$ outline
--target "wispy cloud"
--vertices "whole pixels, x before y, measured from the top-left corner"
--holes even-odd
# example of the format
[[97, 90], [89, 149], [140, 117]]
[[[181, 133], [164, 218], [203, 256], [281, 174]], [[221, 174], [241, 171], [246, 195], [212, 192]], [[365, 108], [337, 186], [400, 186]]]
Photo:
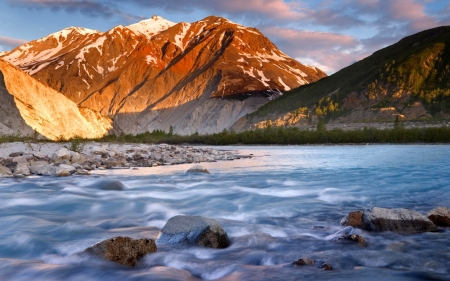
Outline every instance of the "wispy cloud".
[[49, 9], [54, 11], [63, 10], [68, 13], [73, 13], [78, 12], [89, 17], [101, 17], [105, 18], [118, 17], [126, 21], [130, 22], [142, 19], [142, 17], [123, 12], [113, 3], [109, 1], [81, 0], [8, 0], [8, 3], [12, 6], [29, 8], [30, 9]]
[[4, 36], [0, 36], [0, 50], [9, 50], [15, 47], [26, 43], [27, 41], [25, 40], [13, 38], [6, 37]]

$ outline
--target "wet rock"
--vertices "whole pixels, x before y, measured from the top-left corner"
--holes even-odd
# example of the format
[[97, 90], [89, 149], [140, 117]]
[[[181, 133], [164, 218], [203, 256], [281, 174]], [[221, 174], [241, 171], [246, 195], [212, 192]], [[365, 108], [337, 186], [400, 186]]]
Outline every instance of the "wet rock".
[[209, 174], [210, 173], [206, 168], [201, 165], [196, 165], [192, 167], [188, 170], [187, 169], [187, 173], [205, 173]]
[[[363, 211], [362, 211], [358, 210], [360, 211], [350, 212], [346, 218], [343, 218], [346, 220], [345, 225], [346, 226], [350, 226], [360, 228], [362, 228], [363, 222]], [[343, 224], [342, 222], [341, 220], [341, 224]]]
[[216, 220], [210, 218], [199, 216], [184, 216], [180, 215], [171, 218], [162, 229], [157, 240], [159, 243], [166, 244], [172, 244], [185, 243], [213, 248], [226, 248], [231, 244], [227, 234]]
[[22, 156], [23, 154], [23, 152], [14, 152], [10, 154], [9, 153], [9, 157], [15, 158], [14, 157]]
[[312, 259], [306, 258], [301, 258], [294, 262], [293, 263], [293, 264], [298, 266], [311, 265], [315, 265], [319, 268], [325, 270], [331, 270], [333, 269], [331, 265], [325, 262], [321, 261], [317, 261]]
[[89, 186], [89, 187], [103, 190], [111, 190], [120, 191], [125, 189], [126, 188], [124, 184], [121, 181], [117, 180], [106, 179], [97, 182]]
[[[433, 222], [423, 215], [415, 211], [406, 209], [390, 209], [374, 207], [374, 208], [362, 211], [362, 221], [360, 225], [358, 221], [353, 226], [369, 231], [392, 231], [402, 233], [420, 233], [424, 232], [437, 231], [437, 227], [433, 223]], [[349, 221], [350, 215], [349, 213], [341, 222], [342, 225], [350, 225]]]
[[69, 176], [76, 172], [76, 168], [70, 165], [64, 164], [60, 164], [60, 165], [56, 167], [56, 170], [55, 175], [58, 176]]
[[35, 173], [38, 175], [48, 176], [55, 175], [56, 173], [56, 167], [54, 165], [50, 164], [46, 165], [39, 166], [38, 168], [37, 168]]
[[333, 241], [342, 241], [359, 242], [365, 242], [365, 241], [362, 236], [361, 236], [357, 234], [353, 234], [351, 235], [345, 235], [337, 238]]
[[293, 264], [301, 266], [302, 265], [315, 265], [316, 263], [316, 261], [312, 259], [306, 258], [301, 258], [303, 259], [299, 259], [293, 263]]
[[139, 258], [141, 258], [147, 254], [157, 252], [157, 247], [154, 240], [144, 238], [140, 239], [134, 239], [127, 237], [123, 237], [119, 236], [117, 237], [111, 238], [100, 242], [86, 249], [85, 251], [99, 256], [105, 259], [129, 266], [135, 266]]
[[11, 177], [12, 177], [13, 174], [12, 173], [10, 169], [4, 166], [0, 165], [0, 178]]
[[21, 163], [17, 164], [17, 165], [14, 170], [14, 175], [22, 175], [27, 176], [31, 174], [28, 164], [28, 162], [26, 163]]
[[443, 206], [435, 208], [427, 213], [427, 217], [437, 226], [446, 227], [450, 227], [450, 209], [446, 207]]

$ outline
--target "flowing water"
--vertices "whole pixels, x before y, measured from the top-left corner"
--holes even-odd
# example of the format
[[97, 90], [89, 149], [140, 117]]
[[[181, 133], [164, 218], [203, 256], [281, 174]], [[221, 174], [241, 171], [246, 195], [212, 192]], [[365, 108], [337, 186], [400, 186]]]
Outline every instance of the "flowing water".
[[[0, 179], [0, 280], [264, 280], [450, 280], [450, 229], [442, 229], [438, 232], [409, 235], [390, 233], [373, 233], [357, 230], [367, 243], [342, 243], [333, 241], [335, 233], [341, 229], [339, 222], [348, 212], [371, 207], [408, 208], [424, 213], [438, 206], [450, 206], [450, 145], [364, 145], [360, 146], [274, 146], [219, 147], [220, 149], [237, 150], [242, 154], [254, 154], [254, 158], [204, 164], [212, 174], [185, 174], [190, 165], [167, 166], [132, 170], [111, 170], [99, 172], [95, 175], [64, 178], [42, 177], [27, 179]], [[231, 239], [231, 247], [221, 250], [182, 245], [158, 245], [158, 252], [146, 256], [133, 268], [102, 260], [83, 253], [84, 249], [99, 241], [119, 235], [137, 238], [155, 238], [168, 219], [178, 214], [199, 215], [214, 218], [220, 222]], [[295, 266], [291, 263], [300, 258], [310, 258], [330, 263], [334, 269], [326, 272], [314, 266]], [[122, 191], [98, 189], [99, 184], [105, 179], [119, 180], [126, 186]]]

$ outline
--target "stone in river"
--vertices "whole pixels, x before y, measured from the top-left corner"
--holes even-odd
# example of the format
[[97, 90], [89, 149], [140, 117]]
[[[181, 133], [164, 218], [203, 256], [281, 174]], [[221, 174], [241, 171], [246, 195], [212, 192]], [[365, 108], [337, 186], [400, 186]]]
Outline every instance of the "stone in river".
[[205, 173], [209, 174], [210, 173], [206, 168], [201, 165], [196, 165], [192, 167], [188, 170], [187, 169], [187, 173]]
[[85, 250], [87, 252], [92, 253], [101, 257], [124, 265], [131, 266], [135, 266], [139, 258], [141, 258], [147, 254], [157, 252], [157, 247], [154, 240], [144, 238], [140, 239], [134, 239], [127, 237], [123, 237], [119, 236], [117, 237], [111, 238], [100, 242], [90, 247]]
[[26, 163], [21, 163], [17, 164], [17, 165], [14, 170], [14, 174], [17, 175], [21, 174], [22, 175], [27, 176], [31, 174], [30, 171], [28, 164], [28, 162]]
[[341, 225], [349, 225], [369, 231], [392, 231], [402, 233], [420, 233], [433, 231], [437, 231], [437, 228], [432, 221], [423, 215], [413, 210], [403, 209], [390, 209], [374, 207], [374, 208], [362, 211], [361, 220], [359, 220], [359, 213], [353, 212], [348, 215], [341, 221]]
[[427, 213], [427, 217], [437, 226], [446, 227], [450, 227], [450, 209], [443, 206], [435, 208]]
[[104, 179], [106, 180], [101, 180], [91, 185], [90, 186], [90, 187], [99, 189], [104, 190], [111, 190], [120, 191], [125, 189], [125, 185], [120, 181], [118, 180], [108, 179]]
[[157, 240], [158, 243], [167, 244], [173, 244], [184, 243], [214, 248], [226, 248], [231, 244], [227, 234], [219, 223], [215, 220], [210, 218], [199, 216], [189, 216], [177, 215], [179, 216], [172, 217], [166, 224], [161, 231]]

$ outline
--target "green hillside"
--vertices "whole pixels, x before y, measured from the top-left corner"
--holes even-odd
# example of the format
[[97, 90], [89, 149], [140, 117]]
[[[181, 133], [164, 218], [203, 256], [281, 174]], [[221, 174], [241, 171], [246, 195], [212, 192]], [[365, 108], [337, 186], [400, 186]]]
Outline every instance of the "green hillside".
[[395, 107], [399, 113], [420, 100], [430, 116], [441, 118], [450, 114], [450, 26], [444, 26], [424, 31], [407, 37], [392, 45], [378, 51], [372, 55], [347, 67], [332, 75], [312, 84], [300, 87], [267, 104], [248, 117], [253, 119], [263, 117], [275, 112], [282, 113], [300, 111], [307, 111], [319, 117], [333, 118], [349, 114], [355, 107], [370, 109], [376, 108]]

